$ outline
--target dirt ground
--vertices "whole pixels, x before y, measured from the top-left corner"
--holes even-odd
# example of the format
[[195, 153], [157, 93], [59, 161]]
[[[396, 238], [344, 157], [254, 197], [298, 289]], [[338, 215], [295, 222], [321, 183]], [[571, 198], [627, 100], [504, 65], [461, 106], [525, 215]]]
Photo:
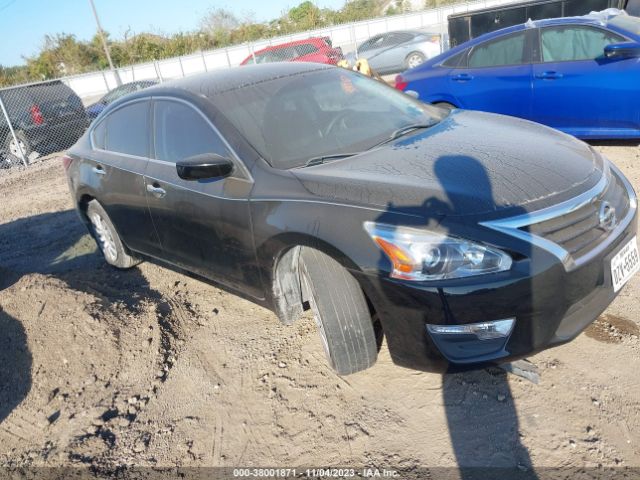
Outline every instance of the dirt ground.
[[[640, 467], [640, 275], [634, 277], [604, 316], [573, 342], [529, 358], [540, 369], [539, 385], [495, 369], [442, 376], [394, 367], [384, 346], [377, 364], [370, 370], [341, 379], [328, 367], [311, 317], [289, 327], [282, 326], [271, 312], [185, 274], [148, 262], [124, 273], [106, 266], [73, 211], [61, 163], [55, 157], [22, 170], [0, 171], [0, 467], [86, 465], [107, 470], [123, 466], [364, 466], [412, 471], [424, 467], [457, 473], [457, 467], [516, 466], [521, 472], [541, 472], [547, 467], [572, 469], [571, 478], [598, 478], [610, 468]], [[629, 146], [599, 146], [640, 190], [640, 149]]]

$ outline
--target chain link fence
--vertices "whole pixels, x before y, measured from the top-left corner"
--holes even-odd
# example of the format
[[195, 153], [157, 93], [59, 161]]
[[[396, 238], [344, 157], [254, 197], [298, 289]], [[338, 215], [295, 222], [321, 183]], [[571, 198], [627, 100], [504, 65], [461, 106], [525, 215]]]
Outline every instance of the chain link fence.
[[282, 61], [307, 61], [336, 65], [343, 59], [352, 65], [359, 58], [366, 58], [374, 70], [383, 75], [397, 73], [412, 67], [448, 49], [447, 15], [510, 3], [515, 0], [478, 0], [440, 8], [335, 26], [214, 50], [117, 68], [116, 71], [102, 71], [66, 77], [55, 80], [0, 89], [0, 168], [8, 168], [18, 165], [26, 166], [39, 158], [68, 148], [78, 140], [90, 124], [108, 104], [126, 94], [169, 80], [241, 65]]

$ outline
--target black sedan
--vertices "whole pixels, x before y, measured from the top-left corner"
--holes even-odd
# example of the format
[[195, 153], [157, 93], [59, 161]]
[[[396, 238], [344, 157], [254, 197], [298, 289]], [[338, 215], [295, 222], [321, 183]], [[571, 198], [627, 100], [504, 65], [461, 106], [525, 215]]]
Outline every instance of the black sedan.
[[274, 311], [284, 325], [294, 323], [306, 308], [313, 310], [328, 359], [338, 373], [349, 374], [374, 365], [383, 337], [396, 364], [428, 371], [506, 361], [573, 339], [605, 309], [640, 266], [636, 241], [636, 196], [628, 181], [613, 164], [582, 142], [551, 129], [519, 119], [469, 111], [446, 111], [421, 103], [385, 85], [350, 71], [314, 64], [284, 63], [252, 66], [188, 78], [143, 90], [113, 103], [64, 158], [74, 203], [109, 263], [120, 268], [131, 268], [142, 258], [150, 257], [201, 275]]

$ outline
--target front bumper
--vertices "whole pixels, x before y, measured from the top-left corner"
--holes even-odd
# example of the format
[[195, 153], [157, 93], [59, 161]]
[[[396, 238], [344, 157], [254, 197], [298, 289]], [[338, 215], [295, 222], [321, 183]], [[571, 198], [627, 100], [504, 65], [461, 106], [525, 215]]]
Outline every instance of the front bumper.
[[[605, 311], [617, 295], [613, 290], [610, 266], [611, 258], [637, 234], [637, 213], [634, 209], [633, 214], [618, 231], [604, 250], [577, 268], [570, 270], [559, 259], [534, 249], [531, 257], [516, 261], [509, 272], [453, 281], [437, 286], [377, 277], [361, 274], [358, 279], [378, 312], [392, 358], [395, 363], [413, 369], [439, 372], [453, 369], [514, 360], [569, 341], [577, 336]], [[427, 325], [459, 325], [499, 320], [515, 317], [515, 324], [509, 337], [489, 344], [477, 339], [476, 352], [472, 344], [461, 347], [468, 350], [461, 355], [460, 344], [446, 345], [427, 331]]]

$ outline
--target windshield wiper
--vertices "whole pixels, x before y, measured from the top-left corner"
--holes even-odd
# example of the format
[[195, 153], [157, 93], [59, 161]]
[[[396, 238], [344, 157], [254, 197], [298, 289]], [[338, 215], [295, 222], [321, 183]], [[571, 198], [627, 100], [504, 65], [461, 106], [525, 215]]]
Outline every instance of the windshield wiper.
[[302, 168], [310, 166], [319, 165], [327, 162], [327, 161], [350, 157], [356, 155], [361, 152], [357, 152], [355, 153], [340, 153], [328, 155], [314, 157], [310, 159], [303, 165], [297, 168]]
[[422, 129], [430, 128], [437, 123], [417, 123], [415, 124], [410, 124], [402, 127], [394, 131], [388, 138], [377, 144], [370, 148], [374, 148], [391, 142], [415, 130]]

